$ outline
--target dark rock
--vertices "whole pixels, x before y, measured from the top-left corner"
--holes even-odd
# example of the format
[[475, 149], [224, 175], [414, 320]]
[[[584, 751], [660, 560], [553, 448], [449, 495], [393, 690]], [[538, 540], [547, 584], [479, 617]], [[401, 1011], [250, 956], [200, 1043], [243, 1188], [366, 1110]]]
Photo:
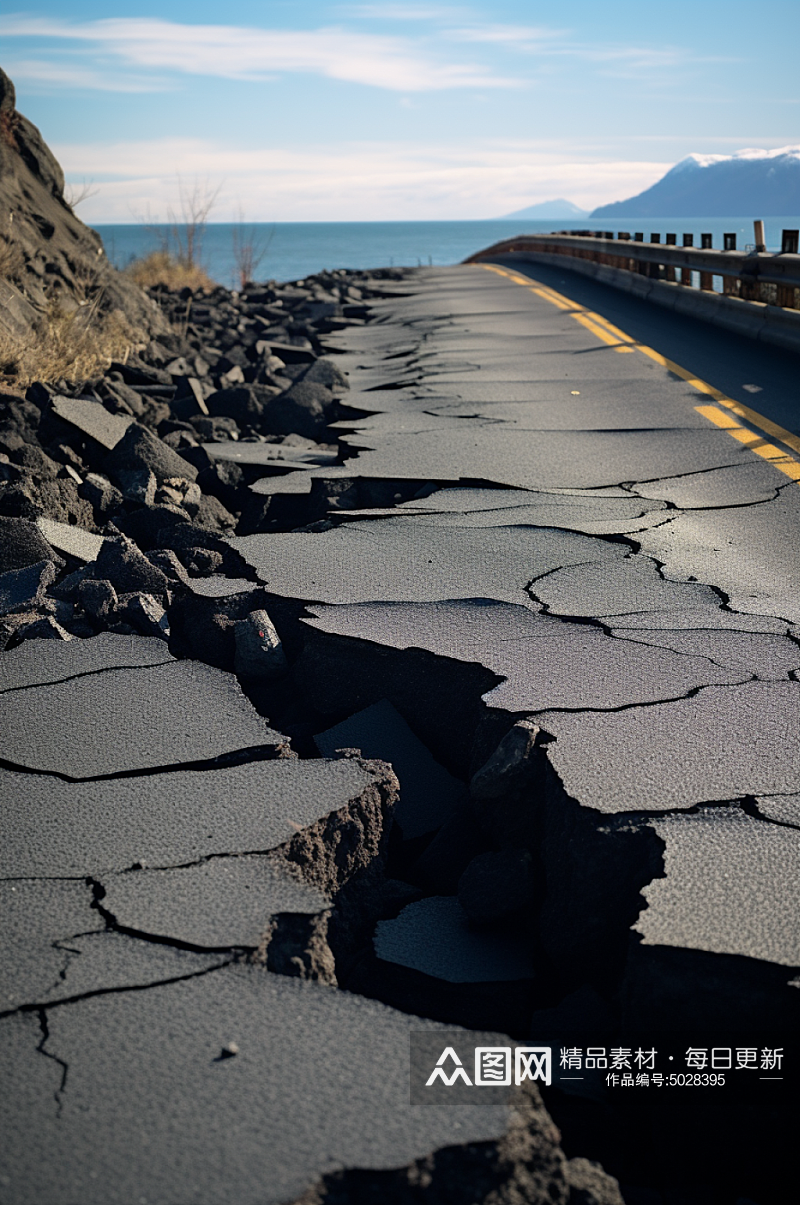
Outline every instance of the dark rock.
[[361, 504], [361, 493], [358, 482], [345, 478], [314, 478], [311, 482], [308, 510], [308, 519], [312, 522], [327, 517], [329, 510], [347, 510], [358, 509]]
[[250, 360], [244, 348], [238, 345], [234, 345], [227, 350], [225, 355], [218, 361], [215, 367], [218, 372], [227, 373], [233, 368], [238, 366], [243, 369], [249, 366]]
[[273, 678], [285, 672], [287, 667], [286, 655], [280, 638], [266, 610], [261, 609], [250, 612], [245, 618], [235, 623], [235, 650], [234, 667], [237, 675], [250, 678]]
[[332, 390], [349, 390], [350, 386], [348, 378], [333, 360], [327, 357], [322, 357], [314, 362], [302, 378], [304, 382], [321, 384]]
[[191, 370], [189, 365], [183, 357], [176, 357], [164, 365], [165, 371], [172, 377], [178, 377], [187, 376]]
[[167, 446], [180, 453], [187, 449], [198, 447], [198, 441], [194, 431], [188, 431], [180, 429], [175, 429], [162, 436], [163, 441]]
[[403, 717], [388, 700], [384, 699], [327, 730], [316, 735], [315, 743], [323, 756], [333, 756], [340, 747], [358, 747], [365, 756], [391, 763], [401, 785], [401, 802], [396, 810], [395, 817], [406, 841], [433, 832], [454, 814], [465, 794], [464, 785], [435, 760], [430, 751], [415, 734]]
[[0, 516], [0, 573], [22, 568], [44, 560], [49, 560], [60, 566], [65, 564], [45, 539], [35, 522], [26, 519]]
[[124, 499], [146, 506], [152, 506], [155, 501], [158, 484], [156, 477], [148, 468], [142, 467], [133, 469], [123, 469], [116, 472], [115, 477], [121, 493]]
[[220, 500], [212, 495], [203, 494], [201, 498], [194, 517], [195, 523], [211, 531], [226, 534], [232, 533], [236, 526], [237, 519], [225, 508]]
[[0, 575], [0, 615], [4, 616], [16, 612], [33, 610], [42, 602], [46, 589], [54, 580], [56, 573], [54, 562], [48, 559], [23, 568], [10, 570]]
[[186, 570], [174, 552], [169, 548], [152, 550], [147, 553], [147, 559], [154, 565], [163, 572], [170, 582], [185, 585], [189, 585], [189, 578]]
[[198, 547], [191, 547], [185, 550], [184, 558], [188, 571], [196, 576], [208, 576], [216, 572], [222, 565], [222, 555], [219, 551]]
[[304, 341], [304, 345], [273, 340], [269, 338], [272, 353], [284, 361], [287, 365], [300, 363], [305, 364], [313, 362], [317, 357], [308, 340]]
[[119, 621], [129, 625], [144, 636], [154, 637], [168, 640], [170, 634], [169, 621], [164, 607], [150, 594], [142, 592], [134, 592], [120, 597], [116, 615]]
[[[177, 655], [193, 657], [220, 668], [233, 671], [236, 653], [236, 624], [255, 610], [263, 609], [267, 600], [263, 593], [255, 587], [251, 590], [218, 597], [209, 597], [187, 592], [174, 599], [170, 608], [170, 621], [172, 633], [171, 645]], [[236, 588], [232, 582], [232, 591]]]
[[231, 389], [240, 384], [246, 383], [246, 378], [244, 372], [240, 366], [235, 365], [226, 372], [219, 376], [219, 386], [221, 390]]
[[79, 602], [79, 590], [82, 583], [87, 580], [93, 580], [93, 576], [96, 566], [93, 562], [83, 566], [54, 584], [50, 587], [48, 592], [50, 597], [70, 603]]
[[214, 462], [209, 468], [202, 471], [198, 474], [197, 482], [204, 494], [210, 494], [216, 498], [227, 508], [241, 509], [241, 505], [237, 506], [239, 489], [244, 485], [244, 475], [240, 466], [234, 462], [220, 460]]
[[55, 478], [58, 474], [60, 466], [40, 448], [35, 444], [23, 442], [20, 447], [10, 453], [11, 458], [14, 462], [40, 478]]
[[31, 639], [40, 639], [67, 641], [72, 640], [73, 636], [50, 614], [43, 617], [36, 617], [32, 616], [18, 625], [14, 632], [14, 641], [21, 641]]
[[0, 483], [17, 482], [25, 476], [24, 470], [20, 467], [14, 464], [4, 452], [0, 452]]
[[194, 482], [182, 477], [166, 478], [156, 492], [154, 501], [158, 505], [174, 506], [185, 511], [191, 518], [195, 517], [201, 505], [202, 495], [200, 487]]
[[47, 405], [52, 397], [55, 391], [53, 387], [45, 383], [39, 382], [34, 382], [27, 388], [25, 398], [40, 409]]
[[188, 514], [180, 508], [169, 505], [152, 505], [143, 507], [128, 514], [115, 514], [114, 523], [117, 528], [132, 539], [137, 546], [144, 551], [165, 546], [172, 546], [172, 539], [167, 537], [167, 533], [171, 528], [182, 525], [188, 525], [190, 521]]
[[326, 386], [307, 382], [303, 380], [295, 384], [285, 393], [273, 398], [264, 411], [264, 423], [273, 434], [285, 434], [296, 433], [311, 439], [318, 439], [323, 433], [327, 422], [326, 414], [334, 400], [333, 394]]
[[125, 383], [121, 375], [117, 373], [109, 373], [104, 380], [103, 387], [107, 395], [111, 399], [124, 403], [131, 414], [137, 417], [142, 417], [146, 411], [142, 398], [138, 392]]
[[210, 395], [206, 401], [208, 414], [212, 416], [232, 418], [240, 427], [259, 426], [263, 420], [267, 405], [277, 392], [273, 386], [242, 384], [235, 387], [221, 389]]
[[79, 583], [77, 590], [77, 596], [86, 613], [99, 623], [105, 623], [116, 609], [118, 601], [117, 593], [109, 580], [86, 578]]
[[108, 479], [99, 474], [89, 473], [84, 480], [82, 486], [78, 488], [80, 496], [90, 503], [94, 510], [96, 515], [102, 517], [114, 513], [123, 504], [123, 495]]
[[171, 411], [176, 418], [187, 419], [196, 416], [207, 416], [209, 412], [205, 400], [205, 394], [202, 386], [197, 378], [189, 375], [179, 377], [176, 386], [176, 394], [171, 404]]
[[78, 488], [73, 480], [63, 478], [51, 479], [41, 478], [37, 481], [31, 474], [27, 472], [16, 481], [0, 484], [0, 515], [16, 518], [35, 519], [44, 516], [57, 522], [73, 524], [91, 530], [94, 526], [94, 517], [91, 505], [78, 495]]
[[182, 523], [170, 528], [165, 528], [163, 538], [155, 540], [149, 547], [169, 547], [175, 552], [182, 563], [188, 567], [187, 560], [195, 556], [198, 548], [211, 550], [220, 554], [222, 559], [220, 566], [223, 573], [230, 577], [248, 577], [252, 579], [252, 575], [240, 557], [226, 541], [217, 534], [194, 523]]
[[96, 562], [93, 574], [98, 580], [109, 580], [119, 594], [141, 591], [164, 597], [168, 589], [167, 577], [141, 553], [134, 543], [123, 535], [115, 539], [107, 539], [104, 543]]
[[540, 730], [531, 720], [518, 720], [503, 738], [490, 758], [475, 774], [470, 783], [470, 792], [476, 817], [499, 844], [515, 846], [520, 843], [529, 847], [535, 842], [539, 822], [541, 786], [544, 769], [544, 752], [536, 745]]
[[157, 385], [168, 386], [172, 384], [172, 377], [168, 371], [147, 364], [136, 355], [130, 354], [125, 363], [112, 362], [109, 371], [119, 373], [125, 383], [129, 385]]
[[505, 850], [498, 852], [491, 851], [480, 854], [470, 862], [461, 876], [458, 886], [458, 896], [460, 904], [471, 920], [480, 923], [494, 922], [517, 914], [529, 907], [533, 899], [534, 882], [530, 855], [524, 850]]
[[600, 1164], [581, 1157], [568, 1160], [564, 1169], [569, 1191], [568, 1205], [625, 1205], [617, 1180], [605, 1172]]
[[209, 442], [219, 442], [238, 439], [239, 433], [239, 427], [236, 421], [229, 416], [220, 415], [211, 417], [192, 417], [190, 421], [194, 429], [203, 440]]
[[197, 476], [197, 470], [145, 427], [132, 423], [106, 460], [105, 469], [112, 479], [119, 479], [121, 473], [145, 470], [153, 473], [159, 484], [169, 477], [182, 477], [194, 482]]

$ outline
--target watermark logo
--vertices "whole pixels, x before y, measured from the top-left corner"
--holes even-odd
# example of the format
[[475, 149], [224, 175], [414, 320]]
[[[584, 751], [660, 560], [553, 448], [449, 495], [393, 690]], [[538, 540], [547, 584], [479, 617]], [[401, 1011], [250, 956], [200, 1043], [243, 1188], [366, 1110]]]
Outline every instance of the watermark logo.
[[624, 1089], [653, 1093], [676, 1089], [725, 1089], [757, 1082], [766, 1091], [777, 1092], [786, 1082], [786, 1067], [792, 1056], [786, 1039], [744, 1046], [699, 1045], [678, 1035], [621, 1045], [574, 1045], [563, 1043], [524, 1045], [507, 1038], [507, 1044], [491, 1044], [503, 1035], [435, 1029], [410, 1033], [410, 1098], [413, 1105], [505, 1105], [512, 1091], [530, 1083], [542, 1087], [554, 1086], [569, 1092], [619, 1093]]
[[[467, 1086], [471, 1086], [471, 1082], [465, 1070], [461, 1060], [452, 1047], [448, 1045], [442, 1053], [431, 1076], [426, 1082], [426, 1087], [430, 1087], [438, 1078], [445, 1086], [450, 1087], [460, 1078]], [[449, 1077], [445, 1070], [445, 1064], [452, 1059], [453, 1069]]]
[[419, 1032], [411, 1034], [411, 1092], [412, 1104], [493, 1104], [506, 1103], [509, 1089], [531, 1082], [548, 1087], [553, 1081], [553, 1055], [551, 1046], [507, 1045], [493, 1045], [479, 1044], [481, 1035], [475, 1035], [472, 1041], [463, 1033]]

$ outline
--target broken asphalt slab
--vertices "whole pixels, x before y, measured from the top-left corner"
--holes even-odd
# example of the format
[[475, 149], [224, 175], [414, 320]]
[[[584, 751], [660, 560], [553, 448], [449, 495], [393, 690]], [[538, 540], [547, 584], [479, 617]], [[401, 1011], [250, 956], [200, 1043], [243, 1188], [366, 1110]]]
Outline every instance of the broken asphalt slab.
[[[435, 1031], [437, 1026], [351, 994], [270, 974], [260, 968], [228, 967], [177, 983], [87, 1000], [48, 1010], [46, 1037], [29, 1014], [0, 1021], [9, 1107], [1, 1165], [5, 1190], [19, 1205], [71, 1205], [77, 1198], [89, 1205], [106, 1205], [107, 1200], [177, 1200], [215, 1205], [234, 1199], [244, 1205], [286, 1205], [339, 1169], [360, 1168], [363, 1174], [400, 1169], [448, 1146], [483, 1143], [486, 1157], [515, 1123], [507, 1107], [458, 1105], [431, 1110], [411, 1107], [408, 1094], [408, 1043], [411, 1030]], [[528, 1199], [567, 1203], [569, 1192], [563, 1156], [555, 1145], [557, 1130], [530, 1119], [531, 1155], [540, 1194]], [[513, 1176], [514, 1167], [497, 1168], [490, 1182], [496, 1185]], [[24, 1136], [36, 1129], [35, 1148]]]
[[2, 753], [5, 763], [74, 780], [95, 778], [209, 760], [244, 749], [267, 747], [274, 749], [285, 743], [285, 738], [268, 727], [246, 698], [234, 677], [200, 662], [176, 662], [123, 669], [108, 668], [65, 681], [28, 687], [0, 694], [0, 723], [4, 730]]
[[226, 768], [152, 773], [96, 781], [66, 782], [51, 775], [0, 771], [4, 804], [0, 821], [4, 829], [1, 877], [85, 877], [104, 871], [124, 871], [136, 865], [149, 868], [185, 866], [213, 856], [265, 852], [290, 842], [304, 830], [363, 796], [371, 799], [376, 777], [355, 760], [325, 761], [288, 759], [250, 762]]

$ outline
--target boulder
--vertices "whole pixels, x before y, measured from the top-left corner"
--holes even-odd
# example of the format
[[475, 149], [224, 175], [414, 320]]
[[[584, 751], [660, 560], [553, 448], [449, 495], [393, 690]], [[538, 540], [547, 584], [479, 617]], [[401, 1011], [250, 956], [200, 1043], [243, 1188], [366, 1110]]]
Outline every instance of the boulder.
[[0, 573], [23, 568], [48, 559], [61, 567], [64, 563], [46, 540], [35, 522], [28, 519], [0, 516]]
[[264, 424], [272, 434], [290, 434], [295, 433], [310, 439], [317, 440], [322, 436], [328, 420], [326, 416], [334, 400], [333, 394], [325, 385], [309, 382], [304, 379], [292, 385], [290, 389], [272, 399], [264, 412]]
[[105, 468], [112, 480], [121, 482], [123, 473], [151, 472], [160, 486], [168, 478], [176, 477], [196, 481], [197, 469], [145, 427], [137, 423], [132, 423], [106, 459]]

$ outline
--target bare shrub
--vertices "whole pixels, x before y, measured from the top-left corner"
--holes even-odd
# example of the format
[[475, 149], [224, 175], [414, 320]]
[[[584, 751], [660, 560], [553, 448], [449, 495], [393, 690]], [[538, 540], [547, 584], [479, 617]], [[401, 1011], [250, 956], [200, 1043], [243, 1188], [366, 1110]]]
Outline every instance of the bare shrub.
[[177, 290], [184, 288], [211, 290], [216, 286], [201, 263], [203, 243], [210, 214], [217, 200], [222, 185], [212, 189], [208, 183], [196, 180], [190, 187], [178, 176], [179, 207], [177, 212], [170, 207], [166, 226], [159, 225], [150, 218], [144, 224], [159, 245], [158, 249], [142, 257], [134, 259], [125, 268], [125, 273], [141, 287]]
[[91, 197], [97, 195], [99, 189], [93, 185], [93, 181], [88, 181], [84, 179], [81, 185], [66, 183], [64, 190], [64, 199], [69, 208], [74, 212], [78, 206]]
[[163, 288], [171, 290], [179, 290], [186, 287], [196, 290], [213, 290], [214, 283], [203, 268], [198, 265], [189, 265], [171, 255], [167, 250], [157, 250], [142, 258], [134, 260], [123, 270], [135, 283], [144, 288]]
[[239, 287], [242, 289], [254, 279], [255, 272], [267, 253], [274, 234], [274, 226], [268, 234], [259, 231], [255, 225], [245, 226], [243, 213], [240, 209], [238, 221], [232, 232], [233, 255]]

